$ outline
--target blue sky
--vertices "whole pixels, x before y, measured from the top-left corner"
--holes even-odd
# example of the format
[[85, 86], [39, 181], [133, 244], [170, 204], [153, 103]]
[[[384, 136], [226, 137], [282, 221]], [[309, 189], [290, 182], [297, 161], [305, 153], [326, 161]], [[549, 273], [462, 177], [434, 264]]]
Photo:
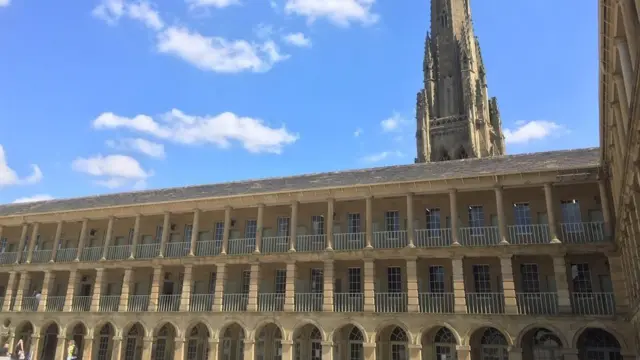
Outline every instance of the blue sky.
[[[331, 3], [321, 0], [88, 0], [68, 2], [24, 0], [0, 0], [0, 203], [48, 198], [57, 198], [386, 165], [412, 163], [415, 156], [415, 95], [422, 85], [422, 64], [424, 37], [429, 26], [429, 0], [344, 0]], [[597, 7], [594, 3], [581, 7], [570, 1], [473, 0], [470, 4], [487, 71], [490, 95], [498, 97], [504, 127], [508, 130], [508, 153], [598, 146], [597, 53]]]

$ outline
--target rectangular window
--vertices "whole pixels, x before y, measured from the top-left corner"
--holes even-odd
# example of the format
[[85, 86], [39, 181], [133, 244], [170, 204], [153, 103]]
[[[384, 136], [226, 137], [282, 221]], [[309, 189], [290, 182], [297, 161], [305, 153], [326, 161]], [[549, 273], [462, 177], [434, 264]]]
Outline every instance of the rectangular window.
[[311, 269], [311, 292], [314, 293], [323, 293], [323, 269], [317, 268], [313, 268], [315, 269]]
[[349, 290], [348, 288], [349, 293], [361, 293], [361, 268], [348, 268], [348, 272]]
[[483, 206], [479, 205], [473, 205], [468, 207], [468, 217], [469, 227], [484, 227], [484, 215]]
[[399, 211], [389, 211], [385, 212], [385, 231], [392, 232], [401, 230], [400, 229], [400, 220]]
[[257, 227], [257, 223], [255, 219], [251, 219], [246, 221], [245, 232], [245, 238], [248, 239], [255, 239], [256, 237]]
[[437, 230], [441, 228], [441, 213], [439, 208], [433, 208], [429, 209], [426, 209], [426, 229], [431, 230]]
[[209, 277], [208, 288], [208, 293], [211, 294], [215, 294], [216, 281], [217, 277], [216, 272], [211, 272]]
[[7, 247], [8, 240], [5, 236], [4, 238], [0, 238], [0, 252], [4, 253], [6, 251]]
[[474, 284], [474, 289], [476, 293], [491, 293], [490, 269], [489, 265], [483, 264], [478, 265], [473, 265], [472, 270], [473, 270]]
[[130, 228], [129, 230], [128, 241], [127, 245], [132, 245], [133, 243], [133, 239], [135, 230], [134, 228]]
[[349, 213], [347, 218], [348, 222], [348, 233], [360, 233], [361, 231], [361, 227], [360, 214], [358, 213]]
[[529, 203], [514, 203], [514, 209], [515, 219], [516, 225], [525, 227], [532, 224], [532, 218], [531, 211]]
[[189, 242], [191, 239], [193, 228], [194, 227], [190, 224], [184, 226], [184, 237], [183, 242]]
[[521, 264], [520, 269], [522, 281], [522, 291], [525, 293], [540, 293], [540, 285], [538, 264], [531, 263], [529, 264]]
[[158, 225], [156, 228], [155, 242], [160, 243], [162, 238], [163, 231], [163, 227], [162, 225]]
[[249, 270], [244, 270], [242, 274], [242, 293], [244, 294], [248, 294], [249, 292], [250, 287], [251, 271]]
[[325, 233], [325, 229], [324, 216], [320, 215], [316, 216], [312, 216], [312, 229], [313, 235], [324, 235]]
[[277, 236], [289, 236], [290, 232], [290, 218], [288, 217], [278, 217], [277, 220]]
[[580, 293], [589, 293], [593, 292], [592, 286], [590, 269], [589, 264], [585, 263], [578, 264], [571, 264], [571, 273], [573, 288], [573, 292]]
[[579, 202], [576, 200], [570, 200], [566, 201], [561, 201], [562, 218], [564, 223], [569, 224], [576, 224], [581, 223], [581, 214]]
[[402, 293], [402, 282], [401, 267], [387, 267], [387, 271], [388, 293]]
[[222, 241], [224, 236], [224, 222], [216, 222], [214, 226], [214, 240], [217, 241]]
[[280, 294], [284, 294], [286, 289], [286, 269], [277, 269], [275, 273], [275, 293]]
[[437, 265], [429, 266], [429, 291], [433, 293], [445, 293], [445, 271], [444, 266]]

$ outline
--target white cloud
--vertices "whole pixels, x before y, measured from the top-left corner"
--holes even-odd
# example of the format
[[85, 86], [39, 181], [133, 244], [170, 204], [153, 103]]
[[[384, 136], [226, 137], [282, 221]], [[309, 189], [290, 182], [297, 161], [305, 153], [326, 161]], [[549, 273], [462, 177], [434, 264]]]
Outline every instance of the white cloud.
[[340, 26], [347, 26], [352, 22], [359, 22], [366, 25], [374, 23], [378, 20], [379, 16], [370, 11], [376, 0], [287, 0], [285, 6], [285, 12], [289, 14], [295, 14], [306, 17], [310, 23], [318, 18], [325, 17], [330, 21]]
[[398, 114], [394, 114], [394, 115], [386, 119], [382, 120], [380, 124], [382, 129], [385, 132], [389, 132], [396, 131], [407, 121]]
[[237, 0], [185, 0], [192, 7], [207, 7], [224, 8], [233, 5], [237, 5], [241, 2]]
[[133, 151], [137, 152], [156, 158], [165, 158], [165, 152], [164, 145], [144, 139], [140, 138], [125, 138], [127, 139], [111, 140], [107, 140], [107, 146], [117, 150], [126, 151]]
[[516, 122], [517, 128], [512, 130], [508, 129], [504, 129], [505, 142], [512, 144], [524, 144], [533, 141], [542, 139], [552, 135], [557, 132], [563, 130], [562, 126], [554, 122], [541, 120], [536, 120], [527, 122], [522, 121]]
[[43, 174], [38, 165], [33, 164], [31, 165], [32, 171], [30, 175], [21, 178], [16, 171], [9, 167], [7, 158], [4, 149], [2, 145], [0, 145], [0, 188], [4, 186], [27, 184], [34, 184], [39, 182], [43, 179]]
[[103, 0], [100, 4], [93, 9], [92, 14], [96, 17], [101, 19], [114, 26], [122, 16], [126, 16], [132, 19], [140, 21], [150, 28], [157, 31], [164, 27], [164, 23], [159, 14], [148, 2], [144, 1], [133, 3], [128, 3], [123, 0]]
[[275, 128], [268, 126], [261, 120], [248, 117], [242, 117], [230, 112], [226, 112], [213, 116], [196, 116], [185, 114], [179, 110], [174, 109], [160, 117], [160, 123], [146, 115], [138, 115], [132, 118], [128, 118], [111, 113], [103, 113], [94, 120], [93, 127], [97, 129], [108, 129], [125, 128], [154, 136], [158, 138], [183, 144], [212, 144], [220, 148], [227, 148], [231, 146], [231, 142], [236, 141], [242, 144], [245, 149], [253, 153], [259, 153], [263, 152], [279, 154], [285, 145], [292, 144], [300, 137], [296, 134], [290, 133], [285, 127]]
[[285, 42], [295, 46], [302, 47], [311, 47], [312, 44], [310, 39], [300, 32], [296, 32], [298, 33], [293, 33], [287, 34], [282, 37]]
[[358, 128], [354, 131], [353, 136], [355, 137], [359, 137], [361, 134], [362, 136], [363, 130], [360, 128]]
[[46, 201], [54, 199], [54, 197], [50, 195], [46, 194], [37, 194], [39, 195], [34, 195], [29, 197], [25, 197], [19, 198], [13, 201], [13, 203], [26, 203], [33, 202]]
[[73, 161], [71, 166], [74, 171], [87, 174], [97, 178], [96, 184], [110, 188], [118, 188], [126, 186], [130, 184], [135, 187], [139, 182], [144, 181], [149, 177], [153, 175], [151, 172], [144, 170], [138, 161], [130, 156], [122, 155], [109, 155], [107, 156], [98, 155], [88, 158], [78, 158]]
[[392, 157], [401, 157], [403, 154], [399, 151], [386, 151], [378, 153], [377, 153], [366, 156], [362, 158], [362, 162], [363, 161], [367, 163], [377, 163]]
[[10, 0], [0, 0], [0, 7], [5, 7], [10, 5]]
[[157, 48], [159, 52], [174, 55], [203, 70], [226, 73], [235, 73], [244, 71], [263, 72], [270, 70], [275, 63], [285, 60], [290, 56], [280, 53], [276, 44], [272, 41], [267, 41], [261, 44], [251, 43], [244, 40], [238, 40], [230, 41], [220, 37], [207, 37], [195, 32], [192, 32], [185, 28], [175, 27], [170, 27], [158, 34], [158, 41]]
[[134, 19], [138, 20], [142, 22], [148, 27], [154, 30], [159, 30], [163, 28], [164, 24], [159, 14], [156, 10], [152, 9], [148, 2], [141, 2], [140, 3], [130, 4], [127, 7], [128, 12], [128, 16]]

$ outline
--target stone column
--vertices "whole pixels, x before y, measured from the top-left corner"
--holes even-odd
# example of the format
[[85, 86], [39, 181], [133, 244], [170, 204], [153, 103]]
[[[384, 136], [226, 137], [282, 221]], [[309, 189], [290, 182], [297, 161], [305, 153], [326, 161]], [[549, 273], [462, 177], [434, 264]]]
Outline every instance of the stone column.
[[144, 337], [143, 340], [143, 344], [142, 359], [151, 359], [152, 348], [153, 342], [153, 337]]
[[326, 231], [326, 251], [333, 251], [334, 233], [334, 217], [333, 215], [335, 211], [335, 199], [331, 198], [327, 200]]
[[610, 239], [611, 237], [611, 209], [609, 203], [609, 199], [606, 182], [606, 179], [602, 178], [598, 181], [599, 188], [599, 192], [604, 221], [604, 232], [605, 238]]
[[[626, 146], [627, 142], [628, 135], [629, 129], [624, 126], [626, 122], [623, 116], [620, 103], [619, 101], [615, 101], [610, 104], [613, 110], [614, 119], [620, 138], [620, 146], [624, 148]], [[624, 161], [624, 156], [620, 156], [620, 162]]]
[[22, 229], [20, 238], [17, 251], [16, 262], [14, 263], [18, 264], [22, 259], [23, 261], [22, 256], [24, 249], [27, 235], [28, 231], [28, 223], [27, 225], [26, 223], [22, 225]]
[[185, 339], [182, 337], [176, 337], [174, 340], [175, 345], [175, 349], [174, 360], [183, 360], [184, 358]]
[[78, 246], [76, 257], [75, 261], [80, 261], [83, 249], [84, 249], [87, 235], [88, 221], [88, 219], [84, 219], [82, 222], [81, 229]]
[[509, 244], [508, 237], [508, 231], [505, 211], [504, 206], [504, 200], [503, 191], [502, 187], [495, 187], [496, 206], [498, 215], [498, 224], [499, 232], [500, 244], [507, 245]]
[[113, 340], [112, 349], [112, 360], [119, 360], [121, 359], [122, 349], [122, 342], [123, 338], [120, 336], [115, 336], [111, 339]]
[[56, 229], [53, 246], [51, 257], [49, 261], [51, 263], [55, 262], [56, 257], [58, 248], [59, 248], [61, 239], [63, 222], [58, 220], [57, 224]]
[[618, 93], [618, 99], [623, 122], [625, 130], [629, 129], [629, 95], [626, 90], [623, 77], [620, 73], [616, 73], [613, 77], [616, 88], [616, 92]]
[[108, 255], [108, 249], [111, 243], [112, 238], [113, 234], [113, 229], [115, 217], [111, 216], [108, 219], [108, 221], [107, 228], [104, 241], [102, 257], [101, 258], [102, 261], [106, 260]]
[[225, 208], [224, 219], [224, 227], [223, 242], [221, 250], [221, 255], [226, 255], [228, 250], [229, 237], [230, 233], [231, 216], [231, 212], [232, 208], [230, 206], [226, 206]]
[[56, 277], [53, 275], [51, 270], [47, 270], [44, 272], [44, 276], [41, 293], [41, 297], [39, 302], [37, 311], [40, 312], [44, 312], [46, 309], [46, 303], [47, 301], [50, 284], [52, 278]]
[[282, 359], [280, 360], [294, 360], [293, 344], [293, 340], [281, 340], [282, 352]]
[[408, 298], [408, 313], [420, 313], [419, 300], [419, 295], [417, 271], [417, 258], [408, 258], [406, 261], [407, 292]]
[[82, 358], [85, 359], [93, 359], [93, 350], [92, 352], [93, 344], [93, 340], [94, 340], [92, 336], [86, 336], [84, 337], [83, 346], [83, 351]]
[[16, 275], [16, 271], [10, 271], [9, 273], [9, 277], [7, 286], [5, 294], [5, 297], [4, 301], [2, 305], [2, 312], [8, 312], [10, 308], [11, 300], [13, 296], [13, 291], [15, 284]]
[[294, 312], [295, 296], [295, 291], [296, 269], [296, 265], [295, 261], [291, 261], [286, 263], [286, 286], [285, 295], [284, 312]]
[[333, 342], [331, 341], [324, 341], [321, 343], [322, 349], [322, 359], [325, 360], [333, 360]]
[[73, 300], [75, 293], [76, 286], [77, 270], [72, 268], [69, 273], [68, 283], [67, 288], [64, 304], [64, 311], [69, 312], [73, 311]]
[[66, 343], [66, 335], [64, 334], [58, 334], [57, 339], [55, 359], [60, 360], [67, 360], [67, 352], [65, 347]]
[[522, 360], [522, 350], [523, 349], [519, 348], [512, 347], [509, 351], [509, 360]]
[[30, 352], [32, 352], [31, 360], [38, 360], [40, 359], [39, 355], [40, 351], [39, 352], [40, 344], [40, 335], [36, 333], [35, 333], [31, 335], [31, 344], [29, 349], [25, 349], [25, 353]]
[[452, 244], [450, 245], [456, 246], [460, 246], [458, 226], [458, 219], [457, 196], [457, 192], [455, 189], [451, 189], [449, 192], [450, 211], [451, 233], [451, 238]]
[[22, 308], [22, 302], [24, 295], [25, 290], [27, 289], [30, 283], [30, 273], [26, 271], [22, 271], [20, 277], [16, 293], [16, 298], [13, 311], [20, 312]]
[[244, 342], [244, 359], [254, 359], [255, 343], [253, 340], [249, 340], [245, 339]]
[[627, 41], [624, 37], [617, 37], [614, 39], [616, 47], [618, 51], [618, 56], [621, 66], [623, 82], [625, 88], [626, 94], [633, 94], [633, 85], [635, 82], [635, 78], [634, 74]]
[[323, 312], [334, 312], [334, 260], [324, 260], [323, 281]]
[[409, 359], [414, 359], [421, 360], [422, 358], [422, 345], [409, 344], [408, 347]]
[[558, 310], [560, 314], [571, 314], [572, 312], [571, 302], [569, 289], [567, 277], [567, 270], [565, 260], [565, 254], [553, 256], [554, 273], [556, 286], [556, 291], [558, 299]]
[[259, 275], [259, 263], [252, 263], [250, 270], [250, 284], [249, 288], [248, 305], [247, 311], [252, 311], [254, 312], [258, 310], [258, 297]]
[[467, 345], [456, 345], [457, 360], [470, 360], [471, 358], [471, 347]]
[[364, 312], [375, 312], [375, 286], [374, 288], [375, 280], [375, 265], [373, 260], [369, 259], [365, 259], [364, 264]]
[[290, 231], [290, 247], [289, 252], [296, 252], [297, 230], [297, 223], [299, 203], [295, 200], [291, 205]]
[[[625, 283], [625, 272], [622, 265], [620, 254], [614, 253], [607, 254], [612, 285], [614, 294], [615, 312], [618, 315], [627, 314], [629, 307], [629, 303]], [[612, 305], [611, 303], [606, 305]]]
[[161, 241], [159, 253], [158, 257], [162, 258], [163, 256], [164, 258], [166, 244], [167, 244], [171, 231], [170, 214], [169, 212], [165, 212], [164, 214]]
[[153, 277], [150, 296], [149, 301], [149, 306], [148, 311], [158, 311], [158, 306], [160, 287], [160, 283], [162, 280], [162, 266], [155, 266], [153, 272]]
[[34, 249], [38, 238], [39, 230], [39, 224], [40, 223], [37, 222], [33, 223], [32, 235], [30, 239], [29, 240], [28, 250], [26, 262], [27, 264], [31, 263]]
[[467, 313], [466, 297], [466, 293], [464, 277], [464, 265], [462, 257], [453, 257], [452, 260], [452, 276], [453, 280], [454, 302], [454, 313]]
[[363, 343], [363, 359], [366, 360], [376, 360], [376, 344], [374, 343]]
[[132, 242], [129, 259], [134, 259], [136, 254], [136, 249], [139, 242], [140, 236], [140, 234], [141, 214], [137, 214], [135, 218], [134, 225], [134, 230]]
[[124, 312], [128, 311], [128, 305], [130, 293], [130, 287], [132, 272], [132, 268], [125, 268], [124, 272], [121, 292], [119, 305], [118, 312]]
[[221, 312], [223, 308], [223, 298], [224, 288], [226, 277], [226, 265], [223, 263], [217, 264], [216, 275], [216, 280], [214, 294], [213, 308], [212, 310], [217, 312]]
[[195, 256], [195, 253], [197, 244], [197, 240], [199, 235], [199, 231], [200, 213], [201, 213], [200, 209], [195, 209], [194, 211], [192, 225], [192, 230], [190, 242], [190, 246], [188, 255], [191, 256]]
[[365, 201], [366, 212], [365, 229], [366, 249], [372, 249], [373, 237], [373, 197], [368, 196]]
[[625, 36], [628, 42], [628, 51], [630, 54], [630, 60], [634, 67], [635, 67], [637, 63], [638, 53], [638, 47], [637, 43], [639, 34], [637, 26], [638, 24], [638, 18], [633, 16], [633, 14], [639, 12], [640, 8], [634, 10], [633, 0], [620, 0], [621, 10], [620, 8], [623, 19], [623, 24], [625, 32]]
[[548, 222], [549, 234], [551, 239], [551, 243], [561, 243], [558, 237], [557, 228], [557, 224], [555, 216], [555, 205], [554, 201], [552, 184], [546, 183], [544, 186], [545, 197], [546, 207]]
[[511, 255], [504, 255], [500, 257], [500, 262], [502, 282], [503, 292], [504, 296], [505, 312], [507, 314], [517, 314], [518, 312], [516, 293], [513, 271], [512, 264], [512, 259]]
[[93, 293], [91, 299], [91, 312], [98, 312], [100, 308], [100, 302], [102, 286], [102, 282], [104, 274], [104, 268], [97, 268], [96, 271], [96, 275], [95, 282], [93, 288]]
[[189, 311], [190, 306], [192, 274], [193, 265], [187, 263], [184, 267], [184, 274], [183, 278], [182, 291], [180, 301], [180, 311], [185, 312]]
[[264, 204], [258, 204], [256, 224], [256, 231], [255, 248], [254, 253], [260, 253], [261, 251], [263, 234], [264, 220], [264, 208], [265, 208]]
[[415, 240], [414, 217], [414, 213], [413, 194], [409, 192], [406, 197], [407, 207], [407, 233], [408, 247], [413, 248], [415, 247]]
[[219, 340], [217, 339], [210, 339], [209, 342], [209, 346], [208, 359], [206, 360], [216, 360], [218, 359], [219, 345]]

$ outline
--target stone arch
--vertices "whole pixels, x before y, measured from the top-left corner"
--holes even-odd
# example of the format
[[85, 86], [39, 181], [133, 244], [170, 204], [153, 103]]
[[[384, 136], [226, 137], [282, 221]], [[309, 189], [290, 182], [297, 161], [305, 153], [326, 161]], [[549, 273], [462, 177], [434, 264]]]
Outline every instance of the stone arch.
[[221, 338], [228, 327], [233, 326], [234, 324], [238, 326], [242, 331], [245, 338], [248, 338], [249, 332], [246, 327], [244, 323], [237, 319], [230, 319], [223, 323], [224, 324], [216, 329], [218, 330], [213, 333], [214, 337], [214, 339], [221, 339]]
[[383, 359], [390, 358], [396, 358], [407, 359], [405, 354], [409, 354], [409, 348], [413, 343], [413, 336], [406, 325], [399, 321], [390, 321], [382, 324], [376, 330], [375, 338], [376, 351]]
[[555, 335], [556, 335], [561, 342], [563, 348], [569, 348], [569, 343], [561, 330], [554, 326], [550, 324], [546, 323], [535, 323], [527, 326], [521, 330], [517, 337], [514, 345], [518, 348], [522, 348], [523, 341], [528, 333], [533, 330], [538, 329], [546, 329], [550, 331]]
[[347, 326], [353, 326], [359, 329], [359, 330], [362, 334], [364, 339], [364, 343], [368, 343], [370, 342], [368, 334], [364, 327], [362, 325], [355, 321], [345, 321], [340, 323], [333, 329], [329, 335], [329, 339], [333, 339], [333, 338], [338, 330], [339, 331]]
[[218, 359], [228, 358], [233, 359], [237, 358], [240, 359], [244, 358], [244, 343], [247, 339], [248, 331], [244, 325], [239, 321], [227, 321], [223, 326], [219, 327], [217, 335], [220, 342], [218, 349]]
[[46, 320], [39, 328], [41, 333], [45, 332], [51, 325], [55, 325], [59, 334], [61, 334], [63, 330], [63, 327], [55, 320]]
[[51, 320], [46, 322], [40, 329], [40, 340], [38, 348], [39, 349], [35, 349], [41, 360], [53, 360], [57, 357], [60, 357], [60, 354], [56, 354], [58, 337], [62, 334], [60, 325], [54, 320]]
[[88, 336], [89, 334], [89, 327], [81, 320], [75, 320], [70, 323], [70, 324], [66, 326], [65, 331], [65, 335], [68, 337], [73, 335], [74, 334], [74, 330], [82, 329], [82, 336]]
[[456, 159], [466, 159], [468, 158], [468, 154], [467, 152], [462, 145], [456, 150], [455, 160]]
[[410, 331], [408, 326], [400, 320], [390, 320], [382, 323], [376, 327], [375, 333], [373, 337], [371, 338], [372, 342], [376, 340], [380, 332], [390, 327], [395, 326], [400, 327], [404, 331], [408, 338], [408, 344], [415, 344], [414, 336]]
[[505, 338], [509, 346], [513, 346], [514, 344], [513, 339], [510, 334], [505, 328], [495, 324], [491, 323], [486, 323], [486, 324], [471, 329], [465, 334], [464, 339], [465, 343], [462, 345], [470, 345], [470, 340], [473, 335], [479, 331], [483, 331], [488, 328], [493, 328], [499, 331]]
[[186, 327], [185, 326], [184, 334], [183, 334], [185, 338], [189, 336], [191, 329], [199, 325], [201, 325], [205, 327], [208, 333], [209, 338], [212, 338], [214, 334], [214, 331], [209, 323], [201, 319], [197, 319], [199, 320], [194, 320], [188, 323]]
[[289, 340], [294, 340], [294, 336], [296, 335], [298, 331], [304, 328], [305, 326], [310, 325], [315, 326], [319, 331], [322, 337], [322, 341], [327, 341], [327, 336], [325, 331], [321, 325], [316, 321], [311, 319], [304, 319], [294, 326], [292, 331], [290, 332], [288, 341]]
[[117, 328], [113, 322], [109, 321], [100, 321], [93, 329], [93, 346], [92, 350], [93, 354], [93, 358], [104, 359], [111, 359], [114, 350], [114, 343], [113, 339], [117, 332]]
[[122, 328], [122, 354], [121, 356], [122, 360], [132, 360], [141, 358], [143, 349], [143, 341], [147, 333], [147, 329], [142, 321], [137, 321], [128, 324]]
[[124, 336], [130, 331], [132, 327], [138, 325], [142, 328], [143, 332], [143, 336], [147, 336], [149, 331], [148, 325], [144, 323], [144, 322], [140, 320], [135, 320], [137, 321], [132, 321], [125, 324], [120, 330], [119, 336], [125, 337]]
[[95, 337], [100, 330], [106, 325], [110, 325], [113, 331], [114, 336], [117, 336], [118, 332], [118, 329], [116, 325], [112, 321], [108, 320], [102, 320], [97, 323], [92, 329], [89, 329], [92, 331], [92, 335]]
[[209, 354], [209, 341], [212, 335], [212, 332], [208, 325], [203, 321], [197, 321], [191, 323], [185, 328], [184, 337], [185, 342], [184, 346], [182, 359], [192, 360], [199, 359], [207, 359]]
[[180, 329], [173, 321], [169, 320], [160, 320], [155, 327], [151, 329], [151, 332], [150, 337], [154, 337], [165, 325], [170, 325], [173, 329], [174, 333], [176, 337], [180, 337], [182, 334], [180, 333]]
[[441, 147], [438, 152], [437, 155], [436, 161], [446, 161], [451, 160], [451, 158], [447, 150], [443, 147]]
[[260, 321], [248, 335], [247, 339], [255, 341], [257, 336], [259, 335], [259, 331], [261, 331], [265, 326], [272, 325], [276, 326], [279, 330], [281, 334], [282, 339], [286, 339], [287, 334], [280, 322], [275, 319], [266, 319], [261, 321]]
[[606, 326], [599, 324], [595, 323], [591, 323], [581, 328], [576, 331], [572, 340], [571, 344], [574, 349], [578, 349], [578, 343], [581, 336], [584, 332], [590, 329], [599, 329], [607, 332], [613, 336], [617, 340], [620, 345], [622, 352], [634, 352], [634, 350], [629, 348], [628, 344], [625, 338], [618, 332]]
[[488, 351], [499, 358], [507, 358], [509, 350], [513, 345], [511, 338], [507, 332], [497, 327], [485, 325], [475, 328], [468, 337], [468, 343], [471, 353], [471, 359], [479, 359], [483, 358], [483, 354]]
[[453, 326], [446, 322], [439, 321], [435, 321], [433, 325], [429, 325], [428, 327], [424, 327], [419, 331], [420, 336], [416, 336], [414, 340], [415, 340], [415, 345], [421, 346], [422, 340], [424, 336], [430, 333], [435, 333], [441, 328], [445, 328], [451, 332], [455, 338], [456, 344], [461, 345], [463, 344], [463, 339], [458, 332]]

